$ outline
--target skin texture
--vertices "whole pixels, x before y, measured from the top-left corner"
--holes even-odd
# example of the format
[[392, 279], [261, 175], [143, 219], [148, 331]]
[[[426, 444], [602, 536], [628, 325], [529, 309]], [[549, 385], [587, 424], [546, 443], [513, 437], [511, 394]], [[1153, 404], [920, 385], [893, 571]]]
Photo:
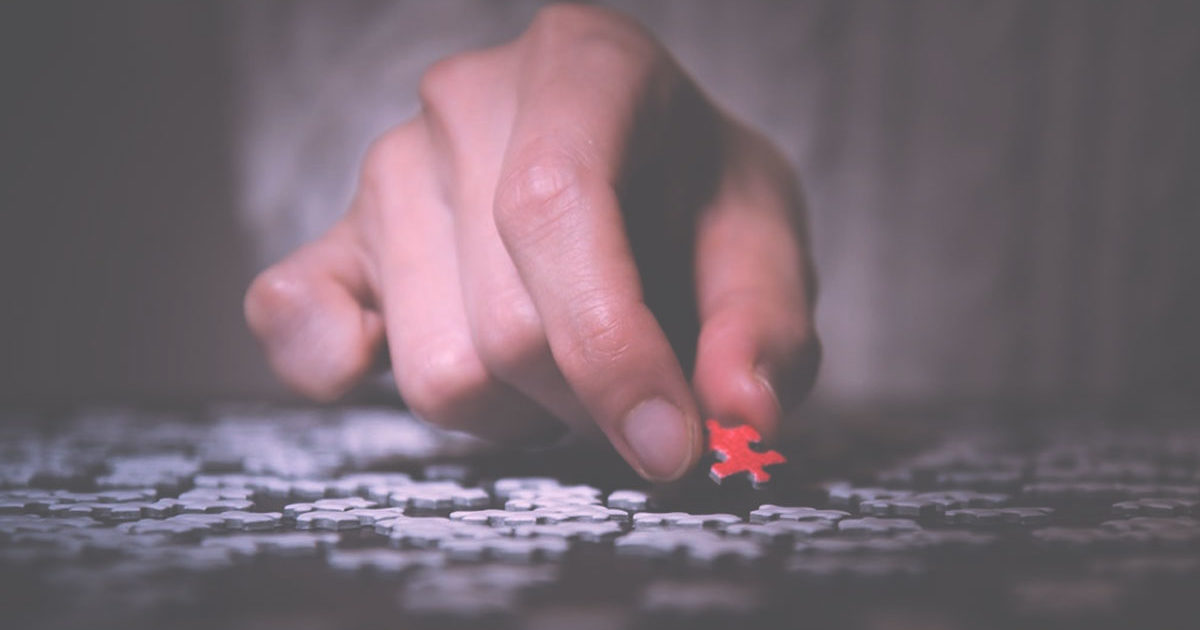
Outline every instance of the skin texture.
[[821, 356], [811, 317], [815, 287], [806, 242], [801, 191], [786, 162], [769, 142], [716, 108], [661, 46], [638, 25], [612, 12], [587, 7], [555, 6], [542, 10], [521, 37], [500, 47], [453, 56], [430, 67], [420, 84], [421, 114], [378, 138], [365, 156], [351, 209], [326, 234], [260, 274], [247, 293], [244, 312], [277, 374], [293, 389], [320, 402], [338, 398], [378, 368], [385, 347], [401, 394], [414, 413], [435, 424], [511, 443], [538, 443], [558, 437], [564, 427], [604, 435], [641, 475], [656, 481], [675, 480], [695, 464], [702, 449], [702, 418], [751, 423], [770, 441], [786, 413], [810, 388]]

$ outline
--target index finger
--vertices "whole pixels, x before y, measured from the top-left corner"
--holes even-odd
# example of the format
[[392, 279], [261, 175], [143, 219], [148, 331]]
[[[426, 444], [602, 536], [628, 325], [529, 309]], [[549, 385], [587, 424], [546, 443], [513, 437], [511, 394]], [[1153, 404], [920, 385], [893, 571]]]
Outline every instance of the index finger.
[[569, 385], [616, 448], [644, 477], [661, 480], [678, 478], [695, 463], [700, 451], [700, 420], [685, 375], [662, 329], [643, 299], [642, 287], [614, 187], [620, 172], [647, 73], [644, 59], [617, 41], [585, 35], [573, 55], [541, 57], [521, 89], [520, 104], [498, 183], [494, 211], [497, 230], [541, 316], [552, 354]]

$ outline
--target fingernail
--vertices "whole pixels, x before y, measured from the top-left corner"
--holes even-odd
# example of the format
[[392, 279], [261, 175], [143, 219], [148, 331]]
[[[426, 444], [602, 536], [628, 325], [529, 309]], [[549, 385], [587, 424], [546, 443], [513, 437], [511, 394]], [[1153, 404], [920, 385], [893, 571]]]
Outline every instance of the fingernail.
[[633, 409], [626, 418], [623, 426], [624, 436], [645, 475], [653, 480], [671, 480], [681, 476], [691, 456], [691, 430], [684, 416], [678, 408], [664, 400], [656, 398], [642, 403]]
[[763, 365], [758, 365], [754, 371], [754, 376], [761, 386], [769, 396], [774, 405], [776, 412], [782, 414], [782, 405], [777, 393], [773, 385], [770, 369]]

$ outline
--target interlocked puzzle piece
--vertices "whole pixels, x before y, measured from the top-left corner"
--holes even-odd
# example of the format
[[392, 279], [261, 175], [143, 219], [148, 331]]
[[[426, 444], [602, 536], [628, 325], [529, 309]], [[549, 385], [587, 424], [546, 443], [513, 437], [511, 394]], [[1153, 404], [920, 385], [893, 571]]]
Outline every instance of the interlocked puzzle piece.
[[727, 477], [744, 472], [748, 473], [755, 488], [770, 480], [770, 474], [763, 470], [765, 466], [787, 462], [786, 458], [776, 451], [771, 450], [760, 452], [754, 450], [749, 446], [761, 441], [761, 436], [753, 427], [746, 425], [730, 428], [723, 427], [715, 420], [709, 419], [706, 424], [709, 433], [708, 448], [715, 454], [719, 461], [711, 466], [709, 477], [719, 484]]

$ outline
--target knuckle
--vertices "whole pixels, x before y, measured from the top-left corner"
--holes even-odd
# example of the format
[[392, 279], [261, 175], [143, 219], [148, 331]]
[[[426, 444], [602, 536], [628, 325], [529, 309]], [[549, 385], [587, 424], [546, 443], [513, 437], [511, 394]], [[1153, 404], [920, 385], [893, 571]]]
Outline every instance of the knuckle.
[[629, 319], [609, 301], [600, 299], [575, 314], [571, 323], [571, 350], [568, 354], [572, 363], [570, 369], [577, 374], [590, 374], [607, 368], [622, 361], [633, 349], [629, 328]]
[[510, 377], [520, 372], [545, 353], [547, 346], [540, 319], [531, 303], [526, 299], [498, 303], [486, 310], [487, 316], [479, 325], [476, 340], [482, 362], [491, 372]]
[[497, 228], [505, 238], [521, 239], [544, 230], [557, 223], [573, 209], [577, 207], [581, 194], [581, 178], [577, 160], [572, 157], [563, 155], [558, 149], [541, 150], [534, 146], [529, 152], [539, 156], [522, 163], [507, 174], [497, 187], [494, 205], [494, 218]]
[[371, 142], [364, 155], [360, 170], [360, 188], [369, 191], [386, 190], [390, 181], [395, 177], [403, 155], [409, 144], [409, 132], [407, 126], [398, 126], [387, 131]]
[[487, 386], [488, 377], [473, 349], [466, 344], [455, 345], [443, 343], [436, 345], [436, 350], [420, 353], [423, 362], [410, 368], [397, 370], [397, 381], [403, 398], [412, 411], [426, 421], [443, 426], [451, 426], [458, 423], [461, 415], [460, 410]]
[[650, 33], [634, 20], [615, 11], [599, 7], [570, 4], [556, 4], [542, 8], [535, 16], [529, 30], [529, 35], [535, 47], [543, 51], [568, 52], [577, 61], [619, 61], [623, 63], [632, 60], [643, 61], [661, 56], [659, 48]]
[[395, 222], [408, 214], [415, 198], [422, 194], [414, 191], [424, 191], [427, 184], [428, 171], [424, 171], [430, 160], [427, 146], [422, 142], [423, 122], [418, 118], [392, 128], [373, 140], [366, 150], [359, 169], [357, 187], [347, 216], [355, 226], [355, 235], [368, 252], [380, 252], [382, 234], [395, 234]]
[[609, 20], [613, 14], [609, 12], [575, 4], [553, 4], [539, 9], [530, 25], [530, 31], [538, 35], [555, 34], [574, 31], [583, 26], [592, 24], [599, 20]]
[[441, 59], [427, 68], [420, 78], [418, 85], [418, 95], [423, 108], [427, 111], [435, 112], [441, 111], [461, 99], [464, 90], [471, 90], [474, 83], [476, 60], [475, 54], [463, 53]]
[[643, 29], [633, 20], [618, 12], [605, 8], [578, 4], [560, 3], [541, 8], [535, 15], [530, 27], [532, 33], [543, 36], [560, 36], [573, 39], [582, 31], [594, 31], [610, 33], [629, 32], [644, 33]]

